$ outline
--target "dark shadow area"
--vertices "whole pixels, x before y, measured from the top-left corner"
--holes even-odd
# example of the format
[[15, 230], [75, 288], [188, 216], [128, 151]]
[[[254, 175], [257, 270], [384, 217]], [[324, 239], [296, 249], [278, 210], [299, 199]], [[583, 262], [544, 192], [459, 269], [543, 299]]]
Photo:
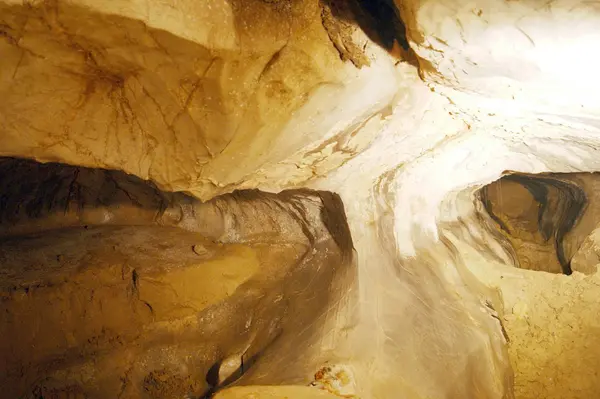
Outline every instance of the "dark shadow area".
[[405, 61], [415, 66], [418, 66], [417, 58], [410, 46], [407, 38], [406, 27], [400, 16], [400, 12], [392, 0], [321, 0], [322, 4], [329, 8], [333, 16], [341, 20], [356, 23], [365, 33], [369, 38], [398, 59]]
[[158, 189], [154, 183], [120, 171], [72, 166], [58, 163], [41, 163], [25, 159], [9, 158], [0, 158], [0, 225], [17, 223], [21, 220], [42, 218], [50, 214], [80, 211], [86, 208], [109, 207], [117, 208], [126, 206], [154, 212], [164, 211], [170, 205], [177, 194], [164, 192]]

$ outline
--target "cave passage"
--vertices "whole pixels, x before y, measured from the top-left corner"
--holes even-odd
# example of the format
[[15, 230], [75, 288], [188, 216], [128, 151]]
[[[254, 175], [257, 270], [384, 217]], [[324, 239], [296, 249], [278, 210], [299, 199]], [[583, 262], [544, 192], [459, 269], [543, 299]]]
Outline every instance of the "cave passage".
[[274, 194], [252, 190], [223, 195], [204, 203], [182, 193], [165, 193], [151, 183], [121, 172], [2, 157], [0, 161], [0, 338], [0, 383], [8, 397], [39, 398], [62, 397], [139, 397], [143, 398], [208, 397], [220, 389], [234, 383], [282, 384], [312, 374], [326, 361], [321, 354], [309, 350], [343, 298], [349, 297], [354, 276], [353, 247], [341, 199], [333, 193], [307, 190], [292, 190]]
[[538, 175], [510, 174], [480, 190], [480, 197], [488, 213], [494, 221], [496, 226], [510, 243], [516, 255], [519, 267], [527, 269], [572, 275], [571, 260], [573, 253], [567, 254], [565, 250], [565, 238], [582, 218], [588, 204], [588, 198], [582, 181], [574, 174], [558, 174]]

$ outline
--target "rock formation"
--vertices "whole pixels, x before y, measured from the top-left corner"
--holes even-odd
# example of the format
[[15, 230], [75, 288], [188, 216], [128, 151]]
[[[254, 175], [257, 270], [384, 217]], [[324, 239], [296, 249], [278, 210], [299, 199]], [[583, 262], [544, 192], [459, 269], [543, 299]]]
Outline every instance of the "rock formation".
[[49, 398], [321, 398], [547, 398], [594, 398], [600, 390], [600, 352], [594, 348], [600, 319], [599, 228], [599, 156], [600, 81], [595, 70], [600, 31], [598, 4], [579, 1], [422, 0], [232, 0], [178, 1], [0, 0], [0, 333], [0, 397]]

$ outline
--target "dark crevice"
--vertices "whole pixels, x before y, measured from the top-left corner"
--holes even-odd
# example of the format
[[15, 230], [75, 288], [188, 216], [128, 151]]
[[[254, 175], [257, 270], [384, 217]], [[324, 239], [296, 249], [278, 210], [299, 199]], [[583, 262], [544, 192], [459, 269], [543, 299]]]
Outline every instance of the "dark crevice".
[[396, 42], [407, 52], [410, 48], [406, 35], [406, 27], [400, 17], [400, 12], [396, 7], [393, 0], [355, 0], [354, 4], [358, 5], [363, 12], [358, 14], [364, 16], [360, 18], [364, 25], [369, 27], [368, 31], [373, 31], [377, 33], [378, 38], [377, 42], [387, 50], [391, 50]]
[[419, 66], [418, 59], [416, 55], [409, 45], [406, 26], [401, 17], [401, 13], [396, 6], [393, 0], [321, 0], [322, 4], [331, 10], [331, 14], [337, 19], [344, 21], [355, 23], [370, 39], [388, 52], [400, 60], [407, 62], [415, 67]]

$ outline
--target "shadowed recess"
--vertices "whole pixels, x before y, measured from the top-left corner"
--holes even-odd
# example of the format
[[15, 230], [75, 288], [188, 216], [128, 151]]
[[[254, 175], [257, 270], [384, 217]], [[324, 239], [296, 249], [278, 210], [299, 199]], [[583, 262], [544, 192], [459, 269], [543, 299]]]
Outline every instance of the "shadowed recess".
[[520, 267], [572, 275], [570, 260], [565, 253], [564, 242], [565, 237], [579, 221], [587, 205], [587, 197], [584, 189], [578, 186], [577, 182], [569, 180], [568, 175], [535, 175], [511, 174], [483, 188], [480, 193], [485, 208], [503, 234], [507, 237], [513, 246], [517, 255]]
[[355, 266], [353, 245], [340, 196], [334, 193], [300, 189], [273, 194], [254, 190], [237, 191], [203, 202], [184, 194], [163, 192], [153, 184], [122, 172], [3, 157], [0, 161], [0, 356], [0, 386], [5, 387], [5, 397], [34, 398], [47, 397], [134, 398], [209, 397], [231, 384], [309, 384], [315, 371], [324, 363], [335, 361], [335, 342], [322, 349], [320, 331], [329, 330], [336, 336], [353, 321], [339, 319], [340, 312], [354, 301]]
[[410, 47], [406, 34], [406, 27], [400, 16], [400, 13], [393, 0], [322, 0], [322, 3], [330, 9], [333, 16], [342, 20], [355, 22], [365, 33], [371, 40], [396, 57], [417, 66], [418, 64], [417, 59]]

